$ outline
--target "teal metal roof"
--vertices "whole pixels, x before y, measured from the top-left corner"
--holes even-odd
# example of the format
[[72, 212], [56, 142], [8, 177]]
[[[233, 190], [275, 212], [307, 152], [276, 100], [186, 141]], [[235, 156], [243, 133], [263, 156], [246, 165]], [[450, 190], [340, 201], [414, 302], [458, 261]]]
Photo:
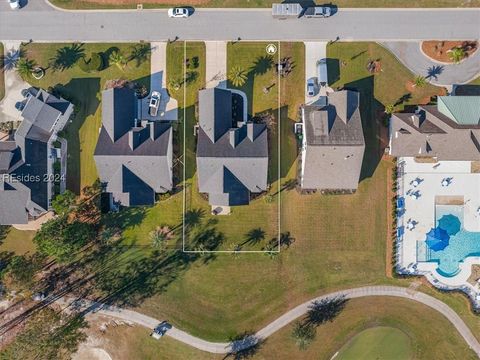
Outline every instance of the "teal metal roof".
[[480, 125], [480, 96], [438, 96], [438, 110], [445, 115], [460, 125]]

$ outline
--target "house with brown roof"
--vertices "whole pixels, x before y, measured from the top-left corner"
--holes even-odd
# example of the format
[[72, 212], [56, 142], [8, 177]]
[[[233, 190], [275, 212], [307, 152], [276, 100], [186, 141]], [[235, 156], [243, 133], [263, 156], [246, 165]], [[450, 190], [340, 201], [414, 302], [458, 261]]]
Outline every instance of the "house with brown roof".
[[414, 113], [393, 113], [390, 123], [390, 138], [389, 151], [392, 156], [401, 157], [431, 158], [437, 161], [453, 160], [474, 161], [480, 160], [480, 96], [438, 96], [437, 105], [419, 105]]

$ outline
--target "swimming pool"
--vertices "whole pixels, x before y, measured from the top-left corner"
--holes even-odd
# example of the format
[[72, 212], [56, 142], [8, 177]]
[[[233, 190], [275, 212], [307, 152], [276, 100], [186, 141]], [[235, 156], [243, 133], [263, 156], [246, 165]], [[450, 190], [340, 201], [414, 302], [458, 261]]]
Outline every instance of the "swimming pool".
[[455, 205], [436, 205], [435, 210], [436, 226], [445, 229], [450, 236], [448, 245], [443, 250], [437, 251], [428, 249], [427, 254], [427, 261], [438, 262], [438, 266], [437, 270], [440, 275], [448, 277], [454, 277], [459, 271], [459, 263], [469, 256], [480, 256], [480, 232], [472, 232], [466, 231], [463, 227], [463, 206]]

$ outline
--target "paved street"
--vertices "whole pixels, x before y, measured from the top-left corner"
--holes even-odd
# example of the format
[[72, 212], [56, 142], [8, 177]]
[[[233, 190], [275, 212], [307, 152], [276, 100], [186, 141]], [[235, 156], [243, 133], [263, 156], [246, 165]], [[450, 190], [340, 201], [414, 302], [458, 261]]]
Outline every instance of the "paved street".
[[[447, 305], [441, 301], [429, 295], [405, 287], [389, 286], [368, 286], [344, 290], [324, 295], [310, 300], [288, 311], [256, 333], [254, 337], [245, 341], [236, 341], [233, 346], [237, 351], [249, 347], [259, 340], [264, 340], [306, 313], [310, 305], [313, 301], [344, 296], [346, 299], [350, 299], [374, 296], [380, 296], [399, 297], [419, 302], [441, 313], [456, 329], [473, 351], [480, 357], [480, 344], [469, 328], [457, 314]], [[81, 301], [78, 308], [83, 310], [87, 308], [96, 313], [117, 318], [152, 329], [161, 321], [134, 311], [87, 301]], [[217, 343], [206, 341], [173, 327], [166, 335], [200, 350], [212, 353], [225, 354], [231, 352], [232, 348], [232, 343]], [[71, 302], [62, 298], [56, 301], [64, 305]]]
[[171, 19], [167, 17], [166, 10], [120, 11], [63, 11], [42, 9], [38, 10], [31, 4], [18, 11], [11, 11], [5, 7], [5, 1], [0, 1], [0, 40], [68, 41], [131, 41], [144, 40], [149, 41], [173, 39], [178, 36], [180, 40], [234, 40], [239, 37], [244, 40], [331, 40], [339, 37], [341, 41], [354, 40], [369, 40], [386, 41], [390, 40], [455, 39], [480, 39], [480, 9], [339, 9], [338, 13], [328, 19], [306, 18], [282, 20], [273, 19], [270, 9], [197, 9], [189, 19]]
[[411, 42], [388, 42], [383, 44], [388, 49], [408, 68], [415, 74], [426, 77], [432, 84], [446, 86], [454, 84], [460, 84], [467, 83], [480, 75], [480, 51], [475, 52], [473, 55], [465, 59], [460, 64], [446, 64], [437, 62], [425, 56], [421, 50], [419, 43]]

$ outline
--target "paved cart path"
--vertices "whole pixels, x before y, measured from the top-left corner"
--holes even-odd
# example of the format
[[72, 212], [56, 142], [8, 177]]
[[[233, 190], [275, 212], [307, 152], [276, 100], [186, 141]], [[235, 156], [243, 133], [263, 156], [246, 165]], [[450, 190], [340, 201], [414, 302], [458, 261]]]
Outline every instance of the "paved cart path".
[[[260, 330], [251, 338], [244, 341], [238, 341], [234, 343], [221, 343], [206, 341], [200, 338], [195, 337], [181, 330], [174, 327], [165, 334], [181, 342], [200, 350], [212, 353], [225, 354], [232, 351], [232, 347], [236, 350], [249, 347], [257, 341], [265, 339], [273, 334], [293, 321], [306, 314], [309, 306], [313, 301], [338, 297], [344, 297], [347, 299], [351, 299], [374, 296], [380, 296], [399, 297], [419, 302], [439, 312], [447, 318], [457, 330], [464, 339], [470, 348], [480, 357], [480, 344], [468, 327], [452, 308], [441, 301], [429, 295], [408, 288], [392, 286], [368, 286], [344, 290], [324, 295], [308, 301], [290, 310]], [[80, 307], [87, 307], [91, 309], [93, 313], [114, 317], [152, 329], [162, 321], [133, 311], [91, 302], [81, 301]]]

